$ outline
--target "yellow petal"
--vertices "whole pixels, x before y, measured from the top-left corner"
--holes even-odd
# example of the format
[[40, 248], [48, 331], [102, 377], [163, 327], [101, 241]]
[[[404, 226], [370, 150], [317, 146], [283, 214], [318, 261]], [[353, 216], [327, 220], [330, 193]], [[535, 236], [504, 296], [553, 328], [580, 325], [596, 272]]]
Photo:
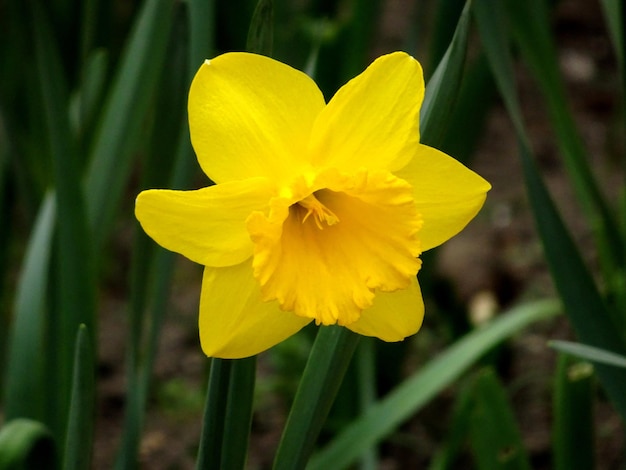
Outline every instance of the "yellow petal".
[[314, 127], [311, 145], [312, 162], [321, 167], [334, 167], [346, 171], [352, 171], [358, 168], [396, 170], [405, 165], [413, 155], [419, 140], [419, 112], [424, 94], [423, 74], [420, 64], [406, 53], [396, 52], [377, 59], [361, 74], [349, 82], [339, 90], [319, 116]]
[[227, 53], [205, 62], [198, 71], [190, 88], [188, 108], [190, 130], [192, 143], [203, 171], [216, 183], [259, 176], [271, 177], [276, 181], [290, 180], [297, 172], [300, 166], [307, 162], [306, 149], [314, 120], [325, 104], [323, 96], [313, 81], [305, 74], [277, 61], [263, 56], [245, 53]]
[[248, 228], [255, 246], [254, 269], [265, 299], [278, 301], [284, 309], [305, 317], [314, 318], [317, 323], [347, 325], [358, 319], [361, 310], [370, 306], [376, 290], [390, 291], [406, 288], [419, 269], [419, 228], [421, 223], [411, 198], [411, 189], [408, 184], [386, 172], [360, 172], [355, 175], [326, 182], [324, 188], [295, 204], [286, 204], [281, 211], [275, 209], [269, 218], [260, 213], [254, 213], [249, 217]]
[[200, 304], [199, 327], [201, 346], [207, 356], [232, 359], [247, 357], [260, 353], [294, 334], [311, 321], [281, 310], [276, 302], [262, 302], [257, 281], [253, 278], [251, 260], [238, 265], [221, 268], [206, 267], [204, 272]]
[[246, 228], [245, 221], [252, 211], [265, 210], [271, 197], [272, 186], [263, 177], [221, 184], [193, 191], [149, 190], [141, 192], [136, 200], [135, 213], [145, 232], [159, 244], [169, 250], [179, 253], [200, 264], [214, 266], [226, 266], [240, 263], [252, 255], [253, 246]]
[[424, 314], [424, 305], [417, 279], [413, 278], [409, 288], [390, 293], [382, 292], [377, 293], [371, 307], [363, 311], [359, 320], [347, 326], [350, 330], [365, 336], [374, 336], [388, 342], [400, 341], [417, 332], [421, 326]]
[[423, 251], [436, 247], [460, 232], [478, 212], [484, 203], [487, 191], [492, 187], [487, 181], [448, 155], [436, 149], [420, 144], [416, 154], [409, 164], [394, 174], [410, 183], [413, 187], [413, 193], [417, 207], [423, 219], [423, 226], [419, 234]]

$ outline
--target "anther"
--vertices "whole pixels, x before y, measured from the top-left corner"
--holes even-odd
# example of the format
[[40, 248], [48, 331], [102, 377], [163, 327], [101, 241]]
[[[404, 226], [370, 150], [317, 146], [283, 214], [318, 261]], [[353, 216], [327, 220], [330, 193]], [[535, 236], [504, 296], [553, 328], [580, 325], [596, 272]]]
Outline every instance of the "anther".
[[322, 222], [325, 222], [329, 226], [336, 225], [339, 221], [337, 216], [317, 199], [313, 193], [297, 203], [308, 211], [301, 222], [305, 223], [308, 218], [313, 214], [315, 223], [320, 230], [323, 230]]

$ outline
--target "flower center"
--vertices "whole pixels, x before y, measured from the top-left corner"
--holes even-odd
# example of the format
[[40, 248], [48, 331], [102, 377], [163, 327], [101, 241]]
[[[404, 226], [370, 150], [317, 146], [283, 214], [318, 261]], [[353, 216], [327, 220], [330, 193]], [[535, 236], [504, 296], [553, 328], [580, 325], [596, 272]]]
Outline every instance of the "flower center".
[[268, 216], [260, 211], [251, 214], [247, 221], [247, 227], [255, 247], [253, 265], [254, 275], [259, 283], [263, 301], [276, 300], [282, 310], [313, 319], [319, 324], [329, 325], [333, 324], [348, 325], [358, 320], [362, 311], [372, 306], [375, 295], [379, 292], [391, 292], [407, 288], [420, 268], [420, 243], [418, 235], [422, 222], [414, 200], [411, 185], [384, 171], [363, 171], [350, 175], [327, 173], [319, 177], [317, 187], [323, 187], [301, 199], [275, 198]]
[[318, 200], [314, 193], [313, 193], [296, 203], [307, 211], [302, 220], [303, 225], [312, 214], [316, 225], [322, 231], [324, 227], [322, 223], [324, 221], [328, 227], [336, 224], [339, 222], [339, 218], [334, 213]]

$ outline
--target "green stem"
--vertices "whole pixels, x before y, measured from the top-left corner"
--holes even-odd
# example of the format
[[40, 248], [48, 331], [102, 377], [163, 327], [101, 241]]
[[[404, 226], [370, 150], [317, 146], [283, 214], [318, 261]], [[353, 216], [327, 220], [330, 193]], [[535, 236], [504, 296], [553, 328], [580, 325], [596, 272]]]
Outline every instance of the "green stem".
[[256, 369], [256, 356], [232, 361], [225, 418], [224, 431], [222, 446], [221, 465], [221, 470], [240, 470], [245, 468], [250, 430], [253, 411], [253, 404]]
[[337, 326], [321, 327], [307, 363], [286, 424], [274, 463], [274, 470], [296, 470], [304, 467], [313, 450], [317, 438], [327, 416], [351, 359], [360, 337], [345, 328]]
[[209, 382], [203, 420], [203, 424], [199, 450], [196, 466], [197, 470], [242, 470], [245, 466], [252, 415], [256, 367], [256, 356], [247, 359], [229, 360], [215, 358], [211, 359]]
[[557, 470], [580, 470], [594, 467], [594, 453], [593, 398], [593, 367], [588, 363], [560, 352], [554, 385], [553, 404], [553, 467]]
[[[356, 361], [358, 378], [359, 404], [359, 413], [364, 414], [372, 405], [376, 400], [376, 355], [374, 338], [364, 338], [360, 343]], [[376, 470], [378, 458], [376, 446], [373, 446], [363, 454], [360, 464], [360, 470]]]
[[78, 329], [75, 345], [74, 365], [72, 387], [67, 430], [65, 440], [65, 450], [63, 458], [63, 470], [78, 470], [91, 468], [94, 423], [95, 381], [93, 348], [86, 325], [81, 324]]
[[233, 361], [214, 358], [211, 361], [208, 388], [203, 419], [203, 424], [198, 456], [196, 466], [197, 470], [220, 470], [221, 466], [221, 454], [222, 442], [224, 435], [224, 423], [228, 398], [230, 373]]

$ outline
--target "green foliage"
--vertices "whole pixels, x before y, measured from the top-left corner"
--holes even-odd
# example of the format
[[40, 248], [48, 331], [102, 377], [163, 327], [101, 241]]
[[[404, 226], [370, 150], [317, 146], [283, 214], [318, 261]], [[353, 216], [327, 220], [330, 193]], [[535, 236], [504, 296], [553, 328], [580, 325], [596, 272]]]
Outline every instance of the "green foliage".
[[252, 18], [248, 35], [246, 49], [249, 52], [271, 56], [273, 49], [273, 28], [274, 24], [273, 17], [273, 0], [260, 0], [257, 4]]
[[[556, 285], [573, 326], [584, 343], [622, 355], [626, 352], [626, 342], [622, 333], [624, 311], [613, 312], [607, 305], [596, 286], [590, 270], [586, 267], [548, 192], [535, 163], [522, 119], [519, 102], [514, 87], [512, 60], [507, 46], [508, 40], [503, 4], [498, 3], [496, 8], [486, 0], [476, 0], [475, 12], [484, 47], [501, 94], [514, 125], [520, 148], [520, 156], [527, 190], [537, 227], [543, 243], [546, 257]], [[623, 392], [626, 386], [626, 371], [599, 364], [596, 369], [600, 380], [622, 416], [626, 418], [626, 396]]]
[[379, 401], [343, 430], [337, 438], [324, 448], [311, 460], [310, 469], [320, 470], [332, 466], [337, 469], [346, 468], [372, 445], [383, 438], [461, 376], [471, 365], [496, 345], [529, 324], [544, 319], [550, 318], [559, 312], [559, 305], [552, 301], [544, 301], [519, 307], [504, 315], [483, 328], [472, 332], [462, 339], [456, 342], [397, 387], [387, 396]]
[[626, 367], [626, 357], [606, 350], [585, 345], [566, 341], [552, 340], [548, 344], [552, 347], [560, 351], [571, 354], [573, 356], [593, 362], [624, 368]]
[[[160, 187], [183, 189], [194, 187], [197, 167], [189, 139], [186, 108], [188, 86], [202, 61], [221, 52], [242, 49], [273, 56], [314, 76], [327, 97], [371, 62], [386, 2], [366, 0], [290, 2], [264, 0], [239, 2], [149, 0], [126, 2], [36, 0], [3, 4], [0, 19], [0, 210], [0, 354], [1, 386], [0, 469], [91, 467], [98, 388], [97, 373], [102, 301], [116, 285], [127, 320], [124, 414], [114, 468], [137, 468], [147, 409], [156, 406], [153, 370], [161, 342], [176, 276], [176, 256], [160, 249], [140, 230], [132, 217], [133, 198], [140, 189]], [[458, 468], [458, 462], [472, 461], [476, 468], [530, 468], [508, 393], [510, 383], [491, 366], [476, 373], [477, 363], [495, 365], [493, 350], [526, 327], [555, 316], [562, 308], [577, 337], [575, 342], [551, 341], [560, 354], [554, 375], [552, 455], [556, 470], [596, 467], [594, 415], [600, 388], [623, 420], [626, 416], [626, 185], [622, 183], [622, 202], [609, 199], [596, 175], [558, 67], [558, 49], [551, 22], [551, 1], [432, 0], [416, 4], [407, 37], [399, 41], [424, 64], [429, 79], [421, 115], [421, 141], [469, 162], [499, 93], [514, 127], [528, 200], [559, 299], [528, 299], [454, 341], [437, 338], [439, 350], [415, 351], [417, 341], [395, 348], [358, 337], [341, 328], [322, 328], [314, 341], [307, 327], [295, 343], [274, 348], [257, 379], [257, 360], [211, 360], [196, 464], [198, 468], [245, 469], [255, 408], [253, 398], [257, 382], [289, 385], [260, 391], [292, 405], [275, 458], [274, 468], [342, 469], [359, 462], [363, 469], [376, 469], [395, 439], [402, 436], [403, 426], [445, 396], [441, 420], [447, 430], [431, 432], [436, 445], [421, 457], [434, 470]], [[555, 142], [584, 220], [593, 235], [583, 247], [598, 259], [597, 269], [581, 254], [548, 189], [529, 138], [516, 85], [516, 64], [527, 66], [543, 99]], [[626, 81], [624, 54], [624, 6], [621, 0], [600, 1], [619, 70], [621, 129], [625, 129]], [[435, 254], [430, 254], [419, 279], [432, 279]], [[429, 310], [451, 315], [448, 305], [428, 305], [426, 330], [431, 327]], [[421, 282], [427, 303], [433, 303], [432, 282]], [[617, 159], [624, 163], [622, 138]], [[309, 359], [302, 373], [302, 357]]]
[[327, 416], [359, 340], [359, 336], [347, 329], [336, 326], [322, 327], [318, 333], [299, 385], [289, 417], [284, 430], [274, 463], [274, 469], [302, 468], [308, 460], [314, 448], [314, 444]]
[[46, 389], [44, 378], [46, 363], [45, 336], [48, 274], [55, 214], [55, 198], [50, 193], [44, 200], [26, 251], [21, 276], [18, 283], [15, 299], [13, 325], [9, 339], [8, 357], [6, 369], [4, 403], [5, 416], [8, 421], [20, 417], [43, 421], [46, 416], [47, 409], [45, 398], [42, 394]]
[[80, 325], [76, 337], [73, 370], [73, 375], [67, 431], [65, 439], [65, 446], [63, 466], [64, 470], [86, 470], [91, 467], [92, 445], [95, 414], [94, 405], [95, 392], [94, 373], [94, 355], [86, 326]]
[[554, 469], [559, 470], [579, 470], [593, 468], [594, 464], [593, 390], [593, 368], [589, 363], [576, 360], [570, 356], [560, 353], [556, 373], [553, 399], [554, 411], [553, 445], [554, 453]]
[[428, 83], [420, 115], [421, 137], [421, 142], [438, 148], [442, 142], [442, 137], [447, 129], [446, 125], [449, 121], [459, 93], [463, 69], [464, 69], [470, 18], [470, 1], [461, 14], [457, 28], [449, 46]]
[[495, 376], [492, 370], [488, 370], [478, 375], [472, 391], [473, 399], [469, 430], [472, 450], [477, 464], [477, 468], [483, 470], [508, 469], [530, 470], [531, 467], [526, 454], [506, 392]]
[[0, 470], [25, 470], [37, 468], [47, 468], [53, 470], [57, 467], [56, 463], [55, 446], [53, 437], [49, 430], [40, 422], [24, 418], [19, 418], [6, 423], [0, 431]]

